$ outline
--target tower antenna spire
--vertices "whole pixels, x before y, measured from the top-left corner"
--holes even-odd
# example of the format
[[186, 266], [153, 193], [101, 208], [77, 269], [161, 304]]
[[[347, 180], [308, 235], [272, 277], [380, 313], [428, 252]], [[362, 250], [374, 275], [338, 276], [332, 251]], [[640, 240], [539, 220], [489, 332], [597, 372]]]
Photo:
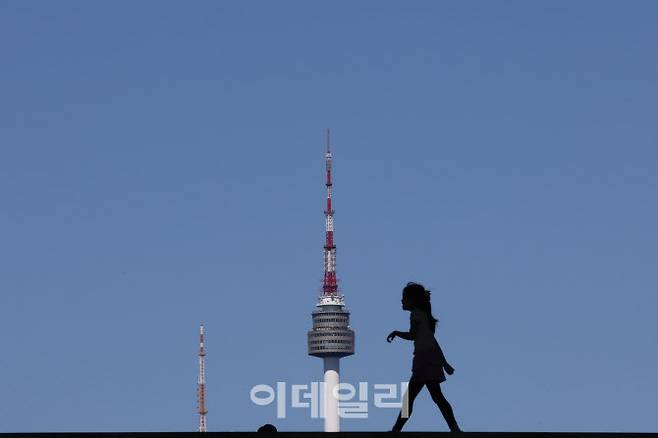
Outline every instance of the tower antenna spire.
[[332, 207], [332, 154], [330, 148], [330, 129], [327, 129], [326, 134], [327, 150], [325, 154], [326, 176], [326, 195], [325, 222], [324, 270], [323, 283], [323, 296], [338, 299], [338, 284], [336, 274], [336, 248], [334, 242], [334, 211]]
[[207, 432], [207, 426], [206, 417], [207, 411], [205, 403], [205, 355], [206, 355], [204, 347], [204, 325], [200, 324], [200, 349], [198, 354], [199, 358], [198, 394], [198, 402], [199, 424], [199, 432]]

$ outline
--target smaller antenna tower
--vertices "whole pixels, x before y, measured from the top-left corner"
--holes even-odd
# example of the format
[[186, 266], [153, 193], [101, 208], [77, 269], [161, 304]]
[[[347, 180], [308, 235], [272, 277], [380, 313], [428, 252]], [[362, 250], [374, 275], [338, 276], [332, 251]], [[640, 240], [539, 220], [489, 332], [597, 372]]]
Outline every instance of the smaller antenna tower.
[[204, 325], [200, 324], [200, 337], [199, 364], [198, 389], [199, 428], [199, 432], [207, 432], [207, 428], [206, 417], [207, 411], [205, 403], [205, 361], [204, 338]]

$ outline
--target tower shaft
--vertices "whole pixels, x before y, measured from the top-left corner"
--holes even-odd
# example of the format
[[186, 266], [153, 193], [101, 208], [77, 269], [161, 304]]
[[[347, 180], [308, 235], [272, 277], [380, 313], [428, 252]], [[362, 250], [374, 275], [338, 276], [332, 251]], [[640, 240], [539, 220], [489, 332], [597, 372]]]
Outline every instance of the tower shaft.
[[324, 391], [324, 413], [325, 417], [324, 432], [340, 432], [340, 426], [338, 404], [338, 399], [333, 395], [339, 386], [340, 380], [340, 357], [324, 357], [323, 360], [325, 390]]

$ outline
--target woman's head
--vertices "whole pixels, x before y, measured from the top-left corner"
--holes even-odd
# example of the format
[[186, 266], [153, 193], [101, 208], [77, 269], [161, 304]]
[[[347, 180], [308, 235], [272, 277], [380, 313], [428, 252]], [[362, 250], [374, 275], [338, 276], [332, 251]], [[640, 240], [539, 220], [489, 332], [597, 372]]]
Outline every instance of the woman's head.
[[413, 282], [409, 282], [403, 289], [402, 305], [405, 310], [410, 310], [414, 308], [420, 308], [425, 301], [429, 301], [429, 292], [422, 285]]
[[421, 284], [410, 282], [403, 288], [402, 305], [404, 310], [418, 309], [424, 311], [428, 317], [432, 331], [434, 331], [437, 320], [432, 316], [430, 300], [431, 295], [429, 290], [426, 290]]

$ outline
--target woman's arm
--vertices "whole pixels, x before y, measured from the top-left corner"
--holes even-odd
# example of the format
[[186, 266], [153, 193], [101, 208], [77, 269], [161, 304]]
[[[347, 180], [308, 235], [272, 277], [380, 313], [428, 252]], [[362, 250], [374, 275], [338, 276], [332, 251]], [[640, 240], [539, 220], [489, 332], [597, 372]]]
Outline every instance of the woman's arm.
[[406, 340], [415, 340], [417, 331], [417, 324], [415, 320], [411, 314], [410, 321], [410, 329], [408, 332], [394, 331], [389, 334], [387, 338], [387, 342], [391, 342], [396, 336]]
[[415, 339], [414, 334], [411, 333], [413, 332], [406, 332], [394, 331], [395, 335], [403, 339], [408, 340], [413, 340]]
[[391, 342], [395, 337], [399, 337], [406, 340], [413, 340], [414, 338], [411, 332], [402, 332], [395, 330], [397, 331], [392, 331], [387, 337], [387, 342]]

